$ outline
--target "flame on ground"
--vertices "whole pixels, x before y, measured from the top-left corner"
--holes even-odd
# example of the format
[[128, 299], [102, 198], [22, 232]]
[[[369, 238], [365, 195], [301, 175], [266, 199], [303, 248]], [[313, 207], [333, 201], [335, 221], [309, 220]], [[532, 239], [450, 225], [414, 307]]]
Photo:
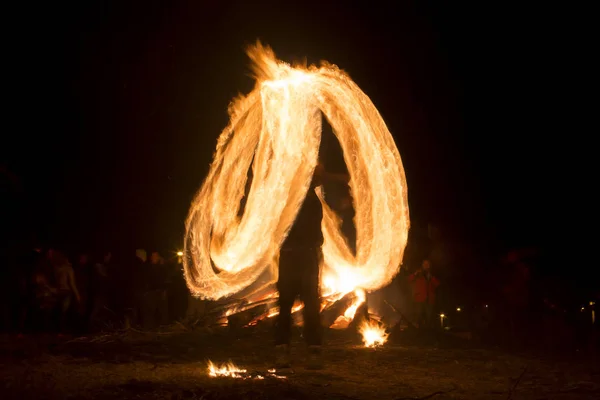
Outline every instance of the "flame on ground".
[[388, 335], [386, 331], [384, 326], [376, 321], [370, 320], [362, 323], [359, 329], [365, 347], [371, 347], [371, 348], [383, 345], [387, 341]]
[[228, 363], [224, 365], [220, 366], [216, 366], [212, 361], [208, 361], [208, 368], [209, 376], [214, 377], [223, 377], [240, 378], [244, 378], [247, 370], [239, 368], [232, 363]]
[[[213, 161], [205, 181], [193, 201], [186, 221], [184, 271], [187, 284], [192, 294], [202, 298], [216, 300], [239, 292], [248, 287], [267, 272], [271, 283], [276, 282], [279, 250], [306, 196], [318, 159], [323, 115], [327, 119], [340, 143], [349, 173], [349, 183], [355, 212], [356, 250], [355, 255], [340, 229], [340, 219], [325, 201], [322, 186], [315, 189], [323, 207], [322, 231], [324, 235], [321, 289], [326, 302], [332, 302], [358, 289], [365, 291], [375, 290], [390, 282], [399, 270], [407, 240], [409, 225], [406, 179], [399, 152], [385, 123], [370, 99], [348, 76], [336, 66], [323, 62], [321, 66], [292, 66], [277, 60], [272, 50], [259, 44], [248, 49], [257, 84], [252, 92], [233, 101], [229, 108], [230, 122], [219, 137]], [[243, 214], [240, 210], [250, 167], [253, 175]], [[356, 311], [359, 304], [344, 312], [344, 318]]]
[[278, 375], [276, 369], [269, 369], [265, 375], [257, 374], [251, 374], [245, 369], [240, 368], [230, 362], [221, 366], [216, 366], [212, 361], [208, 361], [208, 373], [210, 377], [223, 377], [241, 379], [255, 379], [262, 380], [266, 377], [271, 378], [282, 379], [286, 379], [286, 376]]

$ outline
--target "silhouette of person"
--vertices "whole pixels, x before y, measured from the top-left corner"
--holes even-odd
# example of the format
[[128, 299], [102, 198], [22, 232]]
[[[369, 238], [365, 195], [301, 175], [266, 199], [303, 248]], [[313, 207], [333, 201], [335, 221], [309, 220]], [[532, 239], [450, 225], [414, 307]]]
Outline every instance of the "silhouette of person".
[[281, 368], [290, 366], [291, 313], [294, 302], [297, 296], [304, 303], [303, 314], [303, 335], [309, 350], [308, 368], [319, 369], [322, 363], [321, 358], [322, 332], [320, 313], [319, 269], [323, 237], [321, 229], [322, 206], [314, 189], [323, 184], [324, 168], [322, 164], [317, 164], [308, 192], [294, 223], [281, 248], [279, 263], [279, 278], [277, 284], [279, 295], [279, 315], [275, 326], [277, 358], [277, 366]]

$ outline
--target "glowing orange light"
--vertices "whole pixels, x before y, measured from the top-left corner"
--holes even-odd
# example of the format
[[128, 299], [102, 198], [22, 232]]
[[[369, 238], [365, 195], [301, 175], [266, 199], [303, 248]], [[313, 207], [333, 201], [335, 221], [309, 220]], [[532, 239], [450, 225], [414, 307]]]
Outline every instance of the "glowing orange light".
[[247, 371], [236, 366], [232, 363], [229, 363], [222, 366], [218, 366], [209, 360], [208, 367], [209, 376], [214, 377], [226, 377], [239, 378], [243, 378]]
[[387, 341], [388, 335], [385, 330], [385, 327], [381, 325], [375, 321], [366, 321], [360, 326], [359, 330], [362, 336], [363, 344], [364, 342], [365, 347], [375, 347], [383, 345]]
[[208, 375], [215, 378], [220, 377], [224, 378], [249, 379], [264, 380], [265, 377], [281, 379], [286, 379], [287, 376], [279, 375], [275, 369], [269, 369], [266, 374], [251, 374], [245, 369], [243, 369], [230, 362], [221, 366], [215, 365], [212, 361], [208, 361]]

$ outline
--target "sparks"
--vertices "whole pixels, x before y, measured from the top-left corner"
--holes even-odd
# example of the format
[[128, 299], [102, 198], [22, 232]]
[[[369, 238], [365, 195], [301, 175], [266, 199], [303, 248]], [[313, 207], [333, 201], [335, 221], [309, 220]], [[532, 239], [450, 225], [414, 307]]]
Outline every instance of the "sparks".
[[[390, 282], [399, 270], [407, 240], [409, 225], [406, 179], [399, 152], [383, 119], [371, 101], [349, 77], [336, 66], [324, 63], [319, 67], [290, 66], [276, 59], [273, 51], [259, 44], [248, 49], [257, 81], [254, 90], [246, 96], [235, 99], [229, 108], [230, 122], [221, 134], [207, 178], [192, 203], [186, 223], [183, 260], [185, 277], [190, 291], [198, 297], [216, 300], [238, 292], [255, 282], [259, 276], [268, 273], [273, 284], [277, 279], [278, 252], [306, 196], [317, 161], [321, 135], [322, 115], [327, 119], [340, 143], [349, 172], [349, 184], [354, 204], [357, 238], [355, 255], [340, 230], [339, 218], [325, 202], [322, 188], [316, 189], [323, 208], [322, 228], [324, 237], [321, 286], [323, 294], [339, 297], [358, 289], [368, 291], [375, 290]], [[240, 201], [244, 198], [248, 169], [252, 168], [253, 178], [246, 200], [244, 212], [240, 215]]]

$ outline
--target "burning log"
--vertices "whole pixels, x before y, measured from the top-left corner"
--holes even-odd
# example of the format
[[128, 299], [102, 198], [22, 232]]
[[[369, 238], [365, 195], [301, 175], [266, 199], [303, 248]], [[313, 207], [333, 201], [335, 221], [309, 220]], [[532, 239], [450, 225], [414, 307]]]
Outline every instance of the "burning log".
[[365, 321], [370, 321], [370, 316], [368, 310], [368, 304], [366, 299], [358, 308], [354, 317], [348, 326], [348, 329], [359, 331], [359, 326]]
[[258, 317], [267, 313], [268, 313], [268, 308], [266, 304], [262, 304], [262, 305], [245, 309], [239, 312], [236, 312], [228, 316], [227, 315], [228, 326], [233, 330], [241, 328], [247, 326]]
[[329, 327], [333, 325], [337, 318], [344, 314], [344, 313], [354, 302], [357, 297], [354, 292], [350, 292], [332, 304], [323, 309], [321, 313], [321, 319], [324, 326]]
[[269, 308], [277, 303], [278, 299], [277, 297], [271, 297], [258, 301], [254, 302], [246, 303], [239, 307], [239, 311], [245, 311], [245, 310], [261, 306], [267, 306], [267, 308]]
[[[244, 327], [266, 324], [271, 325], [278, 313], [276, 291], [256, 301], [252, 302], [235, 300], [227, 304], [221, 304], [210, 311], [214, 319], [220, 320], [222, 325], [227, 325], [234, 330]], [[368, 308], [364, 291], [357, 290], [347, 294], [336, 300], [326, 296], [323, 301], [323, 307], [321, 311], [321, 320], [323, 325], [335, 329], [352, 329], [358, 332], [358, 324], [369, 320]], [[303, 322], [302, 313], [303, 305], [300, 301], [296, 301], [292, 310], [293, 325], [302, 326]]]

